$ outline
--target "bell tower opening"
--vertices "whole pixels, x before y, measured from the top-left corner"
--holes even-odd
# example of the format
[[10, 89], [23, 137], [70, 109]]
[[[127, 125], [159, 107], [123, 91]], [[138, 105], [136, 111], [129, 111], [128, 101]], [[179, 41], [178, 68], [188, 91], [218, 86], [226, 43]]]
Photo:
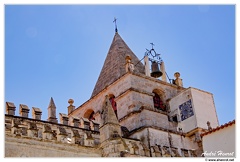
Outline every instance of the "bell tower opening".
[[159, 93], [155, 91], [157, 90], [154, 90], [153, 93], [154, 94], [153, 99], [154, 108], [158, 109], [159, 110], [166, 111], [166, 106], [163, 101], [163, 97], [161, 96], [164, 96]]
[[117, 110], [117, 104], [115, 100], [115, 96], [112, 94], [109, 95], [109, 100], [113, 108], [115, 114], [118, 119]]
[[88, 119], [89, 121], [94, 120], [95, 120], [94, 115], [94, 111], [92, 109], [88, 109], [85, 113], [83, 117]]

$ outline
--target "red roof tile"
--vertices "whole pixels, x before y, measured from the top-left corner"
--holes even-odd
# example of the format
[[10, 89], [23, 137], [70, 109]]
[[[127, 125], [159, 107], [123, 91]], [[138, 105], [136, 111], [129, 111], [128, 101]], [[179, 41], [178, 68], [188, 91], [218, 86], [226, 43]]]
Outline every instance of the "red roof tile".
[[232, 125], [233, 124], [235, 124], [235, 120], [231, 121], [222, 125], [215, 128], [210, 131], [206, 132], [201, 134], [201, 138], [202, 137], [204, 136], [212, 133], [219, 130]]

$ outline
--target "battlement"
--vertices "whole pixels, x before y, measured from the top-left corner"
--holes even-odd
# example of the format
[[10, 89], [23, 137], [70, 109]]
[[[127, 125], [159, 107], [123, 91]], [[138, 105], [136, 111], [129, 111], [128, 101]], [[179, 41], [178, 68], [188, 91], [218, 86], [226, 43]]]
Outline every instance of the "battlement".
[[9, 136], [32, 138], [38, 140], [42, 140], [52, 142], [54, 141], [64, 143], [75, 144], [85, 146], [96, 147], [99, 143], [99, 124], [94, 121], [90, 121], [84, 118], [79, 118], [72, 116], [69, 117], [68, 115], [61, 113], [59, 114], [60, 118], [60, 123], [55, 122], [51, 121], [45, 121], [41, 120], [42, 112], [40, 108], [32, 107], [32, 118], [29, 118], [28, 113], [29, 115], [29, 110], [28, 105], [20, 104], [19, 108], [19, 112], [20, 116], [16, 116], [15, 113], [16, 107], [14, 103], [10, 102], [6, 102], [6, 110], [7, 114], [5, 114], [5, 131], [6, 135], [11, 135]]

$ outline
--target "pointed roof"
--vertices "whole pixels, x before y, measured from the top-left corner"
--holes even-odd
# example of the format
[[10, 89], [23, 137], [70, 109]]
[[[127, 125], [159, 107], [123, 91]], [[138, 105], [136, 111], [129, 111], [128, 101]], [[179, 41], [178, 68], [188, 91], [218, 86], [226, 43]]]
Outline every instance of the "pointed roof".
[[92, 97], [96, 95], [100, 92], [107, 86], [111, 84], [118, 79], [123, 75], [126, 73], [125, 66], [125, 59], [127, 55], [129, 55], [133, 64], [136, 65], [134, 70], [135, 72], [144, 74], [145, 70], [144, 66], [137, 57], [131, 50], [124, 41], [118, 33], [116, 32], [109, 50], [107, 55], [103, 66], [95, 86], [93, 91], [92, 93]]
[[48, 108], [56, 108], [53, 98], [51, 96], [50, 102]]
[[111, 103], [110, 102], [109, 97], [107, 94], [105, 97], [105, 100], [102, 108], [103, 112], [103, 125], [108, 124], [106, 123], [119, 124], [118, 120], [115, 114]]

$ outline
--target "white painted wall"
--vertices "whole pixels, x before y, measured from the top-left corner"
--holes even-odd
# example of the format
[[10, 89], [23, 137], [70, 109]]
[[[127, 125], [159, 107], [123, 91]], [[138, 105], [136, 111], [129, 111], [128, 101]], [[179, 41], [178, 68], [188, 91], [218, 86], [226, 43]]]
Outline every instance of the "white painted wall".
[[[180, 121], [178, 124], [178, 128], [182, 128], [183, 132], [188, 132], [192, 130], [197, 127], [196, 114], [193, 107], [194, 115], [188, 118], [183, 121], [181, 121], [181, 114], [179, 109], [179, 105], [183, 104], [184, 103], [190, 99], [192, 99], [192, 96], [190, 88], [180, 93], [175, 97], [170, 100], [169, 105], [170, 103], [171, 116], [177, 114], [178, 114]], [[192, 104], [193, 106], [193, 102], [192, 100]]]
[[171, 115], [178, 114], [181, 119], [181, 117], [179, 108], [179, 104], [180, 105], [184, 103], [190, 99], [192, 100], [192, 104], [194, 115], [178, 123], [178, 128], [182, 128], [184, 132], [188, 132], [198, 127], [206, 129], [208, 128], [206, 124], [208, 120], [211, 124], [212, 128], [216, 127], [219, 125], [215, 107], [212, 94], [195, 88], [191, 87], [180, 93], [175, 97], [171, 99], [169, 103], [170, 105]]
[[[210, 152], [214, 153], [209, 155], [213, 155], [215, 152], [217, 157], [222, 157], [223, 154], [219, 154], [216, 152], [221, 151], [224, 153], [230, 153], [234, 152], [233, 156], [236, 157], [236, 152], [235, 145], [236, 141], [235, 132], [235, 124], [232, 125], [227, 127], [224, 127], [224, 128], [206, 135], [202, 137], [203, 147], [203, 152], [212, 153]], [[206, 154], [205, 157], [212, 157], [210, 156]], [[224, 157], [226, 157], [225, 155]]]
[[206, 129], [208, 128], [206, 123], [207, 123], [208, 120], [211, 124], [211, 127], [214, 128], [218, 126], [219, 125], [216, 111], [214, 103], [212, 94], [194, 88], [190, 88], [193, 100], [193, 104], [195, 113], [196, 113], [197, 127], [205, 128]]

